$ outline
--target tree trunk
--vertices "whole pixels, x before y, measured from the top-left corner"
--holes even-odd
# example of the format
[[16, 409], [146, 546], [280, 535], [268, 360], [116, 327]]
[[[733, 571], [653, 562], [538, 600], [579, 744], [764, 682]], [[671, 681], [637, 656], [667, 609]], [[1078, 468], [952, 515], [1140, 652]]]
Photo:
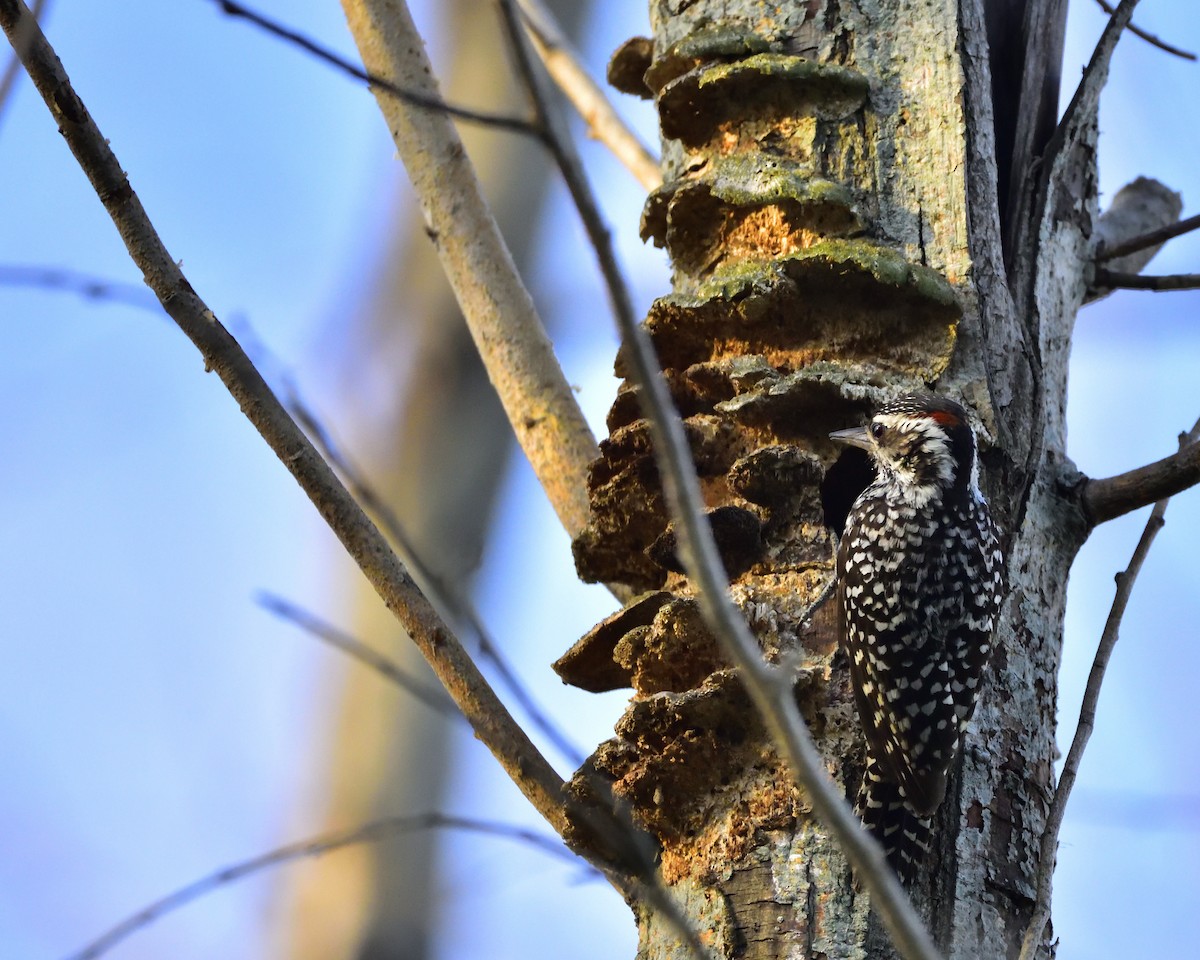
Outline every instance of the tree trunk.
[[[912, 895], [947, 957], [1015, 957], [1032, 907], [1038, 845], [1051, 790], [1056, 681], [1067, 572], [1087, 529], [1074, 502], [1063, 447], [1067, 350], [1095, 211], [1094, 113], [1084, 112], [1074, 131], [1080, 148], [1060, 154], [1047, 185], [1033, 179], [1027, 162], [1042, 146], [1028, 130], [1007, 138], [1006, 229], [1025, 244], [1003, 249], [983, 0], [820, 0], [791, 4], [655, 0], [653, 54], [644, 41], [621, 48], [610, 73], [621, 88], [656, 98], [664, 137], [664, 185], [647, 202], [642, 231], [672, 255], [675, 291], [653, 304], [646, 322], [687, 430], [736, 600], [770, 660], [796, 659], [796, 695], [832, 774], [852, 797], [862, 772], [863, 744], [829, 604], [805, 631], [802, 615], [831, 577], [838, 528], [869, 474], [865, 460], [830, 443], [828, 432], [863, 422], [871, 408], [900, 393], [928, 387], [962, 400], [978, 419], [982, 486], [1006, 535], [1009, 591], [982, 697], [957, 774], [935, 821], [935, 850]], [[626, 583], [646, 593], [581, 640], [557, 665], [565, 679], [591, 691], [631, 685], [635, 695], [616, 732], [589, 760], [662, 845], [661, 874], [708, 945], [722, 958], [890, 956], [865, 894], [856, 893], [846, 862], [781, 763], [700, 618], [676, 559], [646, 428], [633, 387], [625, 384], [609, 414], [610, 433], [589, 479], [594, 518], [574, 546], [585, 579]], [[635, 904], [644, 959], [684, 956], [677, 934], [650, 908]], [[1045, 85], [1035, 85], [1018, 96], [1045, 104]]]

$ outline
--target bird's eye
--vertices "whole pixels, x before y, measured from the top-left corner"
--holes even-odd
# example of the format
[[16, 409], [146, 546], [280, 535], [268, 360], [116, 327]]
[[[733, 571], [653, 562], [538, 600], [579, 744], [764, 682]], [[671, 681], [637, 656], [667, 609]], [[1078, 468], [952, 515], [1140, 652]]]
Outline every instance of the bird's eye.
[[885, 428], [883, 424], [879, 422], [874, 422], [870, 424], [869, 430], [873, 438], [877, 440], [877, 441], [881, 439], [885, 431]]

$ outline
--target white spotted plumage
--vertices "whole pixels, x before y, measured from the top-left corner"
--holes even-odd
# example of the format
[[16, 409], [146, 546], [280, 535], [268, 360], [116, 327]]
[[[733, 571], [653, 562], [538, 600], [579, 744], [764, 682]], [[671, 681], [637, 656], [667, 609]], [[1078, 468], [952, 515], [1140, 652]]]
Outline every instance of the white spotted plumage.
[[848, 515], [838, 554], [840, 619], [860, 718], [867, 741], [866, 773], [857, 803], [861, 817], [883, 842], [900, 873], [911, 876], [928, 841], [929, 818], [945, 796], [946, 781], [976, 703], [1000, 601], [1003, 562], [995, 527], [978, 487], [974, 437], [963, 409], [951, 401], [923, 393], [901, 397], [883, 407], [865, 429], [841, 431], [832, 437], [868, 450], [877, 475], [855, 502]]

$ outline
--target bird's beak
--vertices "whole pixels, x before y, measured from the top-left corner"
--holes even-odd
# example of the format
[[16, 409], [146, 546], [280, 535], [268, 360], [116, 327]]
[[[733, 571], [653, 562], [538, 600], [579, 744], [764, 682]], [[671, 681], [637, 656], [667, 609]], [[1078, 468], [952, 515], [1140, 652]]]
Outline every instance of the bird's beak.
[[870, 438], [866, 427], [856, 427], [830, 433], [829, 438], [837, 442], [846, 444], [866, 450], [871, 450]]

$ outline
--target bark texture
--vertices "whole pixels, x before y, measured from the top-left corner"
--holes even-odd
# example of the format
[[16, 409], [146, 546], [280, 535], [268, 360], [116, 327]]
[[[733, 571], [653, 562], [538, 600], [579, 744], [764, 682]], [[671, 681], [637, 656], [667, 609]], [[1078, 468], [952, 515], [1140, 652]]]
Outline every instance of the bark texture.
[[[688, 433], [733, 591], [768, 659], [797, 661], [796, 695], [834, 777], [853, 795], [862, 772], [861, 736], [829, 607], [804, 631], [801, 616], [830, 577], [839, 527], [869, 472], [864, 459], [827, 441], [829, 431], [862, 422], [870, 409], [898, 393], [929, 386], [962, 400], [978, 417], [983, 484], [1008, 540], [1010, 589], [986, 686], [962, 762], [937, 819], [937, 850], [913, 895], [948, 957], [1014, 957], [1030, 914], [1040, 838], [1052, 777], [1055, 690], [1067, 569], [1086, 531], [1063, 452], [1067, 347], [1082, 296], [1095, 207], [1094, 110], [1085, 110], [1041, 181], [1030, 162], [1050, 138], [1051, 123], [1007, 135], [1003, 171], [1012, 222], [1001, 223], [985, 4], [980, 0], [814, 0], [793, 4], [654, 0], [654, 41], [634, 40], [617, 52], [609, 75], [622, 89], [656, 99], [664, 138], [664, 184], [646, 202], [642, 235], [667, 248], [674, 264], [674, 290], [654, 304], [645, 320]], [[574, 783], [586, 795], [592, 771], [606, 778], [662, 846], [661, 874], [712, 949], [722, 957], [878, 957], [891, 951], [840, 854], [808, 809], [704, 626], [678, 562], [636, 390], [627, 384], [619, 391], [590, 481], [592, 521], [575, 542], [576, 564], [585, 579], [629, 583], [643, 595], [581, 639], [557, 664], [562, 677], [590, 691], [632, 686], [631, 707]], [[636, 904], [644, 959], [683, 956], [677, 935], [653, 911]], [[1041, 38], [1013, 75], [1027, 78], [1059, 49]], [[1046, 85], [1020, 82], [1010, 92], [1044, 110]]]

